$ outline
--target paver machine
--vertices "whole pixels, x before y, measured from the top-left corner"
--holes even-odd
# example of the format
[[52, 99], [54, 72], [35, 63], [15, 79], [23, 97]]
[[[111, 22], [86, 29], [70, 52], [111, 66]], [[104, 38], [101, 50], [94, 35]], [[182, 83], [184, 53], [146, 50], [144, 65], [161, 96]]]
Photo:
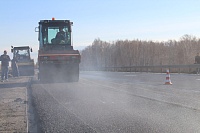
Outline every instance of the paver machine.
[[19, 75], [22, 76], [33, 76], [34, 74], [34, 59], [31, 59], [30, 52], [32, 52], [32, 48], [31, 48], [28, 46], [23, 46], [15, 47], [11, 46], [11, 51], [13, 54], [13, 58], [16, 58], [17, 59], [17, 63], [19, 71]]
[[39, 27], [36, 27], [35, 32], [39, 32], [38, 37], [39, 42], [38, 59], [38, 65], [39, 69], [38, 78], [41, 81], [59, 81], [63, 82], [67, 81], [78, 82], [79, 80], [79, 65], [81, 57], [79, 51], [73, 49], [72, 40], [72, 28], [73, 22], [70, 22], [70, 20], [55, 20], [53, 17], [52, 20], [40, 20], [39, 25]]

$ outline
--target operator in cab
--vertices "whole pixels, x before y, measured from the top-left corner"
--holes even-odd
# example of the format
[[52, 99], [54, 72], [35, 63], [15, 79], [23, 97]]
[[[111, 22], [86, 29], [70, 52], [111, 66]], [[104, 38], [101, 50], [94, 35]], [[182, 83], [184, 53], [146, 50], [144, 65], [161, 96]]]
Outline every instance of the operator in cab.
[[67, 34], [63, 31], [64, 27], [59, 27], [59, 32], [57, 33], [55, 38], [57, 43], [61, 44], [65, 43], [65, 37], [66, 39], [65, 34]]

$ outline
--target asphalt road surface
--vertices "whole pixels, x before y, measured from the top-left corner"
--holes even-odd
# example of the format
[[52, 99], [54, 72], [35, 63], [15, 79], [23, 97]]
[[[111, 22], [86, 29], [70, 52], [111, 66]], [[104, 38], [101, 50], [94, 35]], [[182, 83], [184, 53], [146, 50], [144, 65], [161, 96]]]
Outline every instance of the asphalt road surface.
[[32, 92], [34, 104], [38, 118], [39, 132], [54, 133], [58, 132], [63, 133], [67, 132], [74, 133], [91, 133], [95, 132], [104, 133], [200, 133], [200, 75], [188, 74], [170, 74], [173, 85], [164, 85], [167, 74], [139, 73], [95, 72], [81, 72], [79, 82], [63, 83], [49, 83], [43, 84], [37, 81], [34, 81], [32, 87]]

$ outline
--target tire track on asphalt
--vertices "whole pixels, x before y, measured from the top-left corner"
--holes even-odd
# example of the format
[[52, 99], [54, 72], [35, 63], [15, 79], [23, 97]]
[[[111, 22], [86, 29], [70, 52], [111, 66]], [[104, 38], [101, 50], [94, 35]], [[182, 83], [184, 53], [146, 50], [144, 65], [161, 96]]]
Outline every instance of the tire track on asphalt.
[[87, 126], [96, 133], [98, 133], [95, 129], [88, 124], [82, 119], [79, 117], [78, 116], [78, 115], [66, 108], [66, 106], [55, 97], [54, 97], [52, 93], [51, 93], [43, 86], [41, 86], [43, 90], [49, 94], [55, 101], [69, 112], [72, 114], [78, 119], [85, 125]]

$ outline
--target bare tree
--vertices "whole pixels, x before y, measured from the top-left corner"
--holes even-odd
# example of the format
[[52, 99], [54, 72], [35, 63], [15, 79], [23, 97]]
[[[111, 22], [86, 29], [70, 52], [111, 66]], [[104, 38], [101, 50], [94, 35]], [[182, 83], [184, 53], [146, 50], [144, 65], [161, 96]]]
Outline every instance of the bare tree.
[[98, 69], [96, 68], [107, 67], [135, 66], [158, 65], [163, 65], [186, 64], [193, 64], [194, 62], [194, 57], [198, 51], [199, 53], [200, 51], [200, 40], [193, 36], [189, 35], [185, 34], [187, 35], [182, 36], [179, 41], [173, 40], [169, 40], [165, 42], [144, 41], [140, 40], [118, 40], [114, 42], [108, 42], [100, 40], [99, 38], [94, 40], [94, 42], [83, 50], [81, 52], [82, 59], [81, 63], [81, 67], [83, 68]]

